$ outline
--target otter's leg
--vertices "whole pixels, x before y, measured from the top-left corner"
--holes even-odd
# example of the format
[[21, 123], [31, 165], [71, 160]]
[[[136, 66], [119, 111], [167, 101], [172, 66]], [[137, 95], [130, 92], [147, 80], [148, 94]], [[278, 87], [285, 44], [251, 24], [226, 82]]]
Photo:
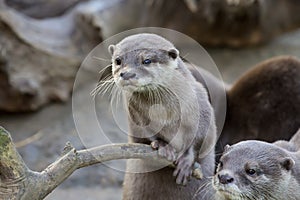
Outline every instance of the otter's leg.
[[156, 150], [158, 150], [158, 152], [159, 156], [163, 157], [172, 162], [174, 162], [176, 159], [176, 155], [175, 157], [176, 152], [175, 148], [174, 148], [169, 144], [161, 140], [155, 140], [151, 142], [151, 147]]
[[176, 164], [176, 168], [173, 174], [175, 177], [176, 175], [176, 183], [179, 184], [186, 185], [188, 181], [192, 174], [192, 170], [195, 158], [195, 157], [192, 146], [188, 150], [182, 153], [180, 153], [175, 163]]

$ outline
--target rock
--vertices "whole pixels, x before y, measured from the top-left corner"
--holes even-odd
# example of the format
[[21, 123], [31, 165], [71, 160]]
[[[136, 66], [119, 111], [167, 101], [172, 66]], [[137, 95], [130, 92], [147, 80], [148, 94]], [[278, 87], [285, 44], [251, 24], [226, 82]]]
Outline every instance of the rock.
[[[136, 27], [149, 26], [171, 28], [189, 35], [203, 45], [239, 47], [255, 45], [265, 42], [280, 34], [300, 27], [299, 2], [294, 0], [204, 0], [200, 1], [192, 0], [176, 0], [171, 4], [166, 0], [152, 0], [140, 1], [132, 0], [90, 1], [80, 0], [52, 1], [40, 0], [36, 1], [30, 0], [23, 1], [17, 0], [0, 0], [0, 110], [12, 112], [36, 110], [42, 106], [52, 101], [64, 101], [69, 98], [76, 72], [81, 62], [91, 49], [101, 42], [103, 38], [107, 38], [122, 31]], [[13, 9], [5, 4], [7, 2], [22, 12]], [[35, 19], [28, 16], [45, 18], [40, 20]]]
[[3, 0], [0, 3], [0, 99], [0, 110], [11, 112], [26, 111], [36, 110], [42, 106], [52, 101], [66, 101], [71, 93], [74, 79], [78, 68], [82, 60], [93, 47], [102, 41], [99, 27], [93, 26], [85, 26], [90, 22], [85, 20], [85, 13], [82, 13], [78, 7], [76, 7], [64, 15], [60, 17], [42, 20], [36, 20], [19, 13], [5, 5]]
[[7, 5], [15, 9], [28, 16], [35, 18], [45, 18], [54, 17], [60, 15], [61, 15], [69, 9], [76, 5], [76, 4], [80, 2], [86, 1], [88, 0], [63, 0], [65, 1], [57, 0], [50, 0], [52, 1], [46, 0], [6, 0]]
[[[289, 31], [294, 30], [300, 27], [300, 13], [299, 15], [300, 2], [293, 0], [205, 0], [198, 1], [196, 0], [175, 0], [171, 3], [167, 0], [156, 0], [152, 1], [148, 0], [149, 4], [142, 7], [142, 18], [141, 26], [152, 26], [170, 28], [186, 34], [198, 41], [200, 44], [208, 46], [219, 46], [240, 47], [251, 46], [267, 42], [279, 35]], [[136, 0], [136, 4], [140, 4]]]

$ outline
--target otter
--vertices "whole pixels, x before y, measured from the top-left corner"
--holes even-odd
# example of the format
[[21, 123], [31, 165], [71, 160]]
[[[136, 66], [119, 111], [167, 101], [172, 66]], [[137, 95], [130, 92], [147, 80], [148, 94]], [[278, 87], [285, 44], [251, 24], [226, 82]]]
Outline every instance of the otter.
[[256, 140], [249, 140], [238, 143], [231, 146], [227, 145], [218, 165], [216, 174], [213, 179], [213, 186], [216, 190], [216, 199], [223, 199], [227, 200], [234, 199], [256, 199], [267, 200], [271, 199], [282, 200], [295, 200], [300, 198], [300, 129], [290, 141], [278, 141], [274, 143], [269, 143]]
[[274, 142], [281, 139], [286, 140], [290, 139], [300, 126], [300, 60], [291, 56], [278, 56], [262, 62], [253, 67], [243, 75], [231, 86], [227, 90], [227, 110], [225, 124], [219, 139], [216, 152], [222, 152], [222, 147], [226, 144], [233, 144], [243, 140], [248, 140], [252, 139], [270, 142]]
[[[216, 131], [214, 111], [209, 101], [208, 94], [203, 85], [197, 82], [179, 55], [179, 52], [171, 42], [156, 34], [145, 33], [128, 36], [115, 45], [110, 45], [108, 49], [112, 57], [112, 70], [113, 82], [123, 94], [128, 114], [129, 128], [129, 142], [148, 144], [157, 149], [159, 155], [175, 162], [175, 169], [168, 166], [163, 166], [156, 168], [152, 168], [154, 164], [144, 160], [127, 160], [127, 172], [124, 179], [123, 196], [124, 200], [135, 199], [173, 199], [192, 199], [197, 192], [197, 198], [204, 199], [208, 191], [198, 191], [206, 183], [213, 174], [215, 166], [214, 153], [214, 145], [216, 141]], [[194, 162], [200, 163], [204, 177], [201, 181], [192, 179], [188, 182]], [[179, 154], [177, 159], [175, 153]]]

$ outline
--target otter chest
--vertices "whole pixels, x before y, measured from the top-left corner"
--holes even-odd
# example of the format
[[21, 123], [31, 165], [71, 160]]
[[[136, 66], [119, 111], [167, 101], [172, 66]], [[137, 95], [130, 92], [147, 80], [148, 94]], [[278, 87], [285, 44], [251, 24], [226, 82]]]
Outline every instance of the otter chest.
[[128, 107], [130, 124], [137, 130], [141, 131], [145, 134], [149, 136], [153, 136], [158, 134], [164, 137], [168, 137], [168, 135], [174, 135], [177, 131], [179, 127], [181, 119], [181, 113], [179, 104], [176, 100], [167, 102], [160, 100], [153, 101], [147, 98], [139, 96], [138, 98], [132, 98], [129, 102]]

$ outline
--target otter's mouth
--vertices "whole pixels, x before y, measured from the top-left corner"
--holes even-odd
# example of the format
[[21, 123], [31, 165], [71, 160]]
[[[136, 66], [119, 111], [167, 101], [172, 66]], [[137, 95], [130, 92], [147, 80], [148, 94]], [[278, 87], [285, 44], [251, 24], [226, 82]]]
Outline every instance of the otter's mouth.
[[219, 194], [227, 199], [235, 199], [240, 196], [238, 191], [233, 187], [231, 186], [227, 186], [220, 184], [217, 180], [213, 180], [213, 186], [215, 189]]
[[218, 195], [219, 195], [226, 199], [235, 200], [240, 199], [238, 200], [243, 199], [241, 196], [237, 191], [225, 188], [219, 188], [217, 191]]
[[124, 87], [132, 86], [133, 87], [138, 87], [138, 81], [136, 80], [118, 80], [117, 83], [119, 86], [123, 88]]
[[136, 82], [133, 82], [129, 81], [131, 82], [126, 82], [120, 83], [120, 85], [122, 89], [131, 91], [136, 92], [145, 92], [154, 90], [157, 88], [152, 84], [146, 84], [142, 85]]
[[236, 196], [236, 193], [232, 191], [222, 188], [223, 189], [219, 188], [218, 191], [218, 192], [223, 194], [225, 196], [232, 196], [230, 197]]

